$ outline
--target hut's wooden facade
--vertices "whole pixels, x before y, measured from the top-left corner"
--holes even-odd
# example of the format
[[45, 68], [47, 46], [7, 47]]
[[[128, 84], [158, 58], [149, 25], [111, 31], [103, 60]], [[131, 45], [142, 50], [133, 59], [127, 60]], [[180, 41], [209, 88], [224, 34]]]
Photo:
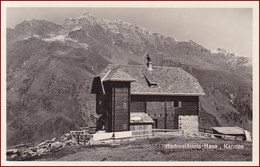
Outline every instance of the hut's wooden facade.
[[144, 112], [152, 118], [154, 122], [154, 128], [167, 129], [181, 129], [185, 127], [183, 130], [194, 129], [198, 129], [199, 96], [205, 95], [203, 90], [197, 80], [197, 79], [192, 76], [180, 68], [174, 67], [162, 67], [156, 66], [152, 67], [150, 60], [146, 66], [140, 65], [121, 65], [109, 64], [100, 74], [100, 75], [94, 78], [92, 88], [92, 93], [96, 94], [96, 111], [100, 116], [97, 122], [97, 130], [104, 128], [108, 132], [126, 131], [130, 130], [130, 113], [135, 112], [141, 113]]

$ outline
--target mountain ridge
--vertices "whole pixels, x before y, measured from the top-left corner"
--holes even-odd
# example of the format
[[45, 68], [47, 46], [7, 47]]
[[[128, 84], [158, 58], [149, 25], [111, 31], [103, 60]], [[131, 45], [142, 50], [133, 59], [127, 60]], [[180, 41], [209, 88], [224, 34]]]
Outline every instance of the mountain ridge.
[[[213, 53], [209, 50], [193, 41], [177, 41], [172, 37], [168, 37], [155, 33], [150, 33], [140, 26], [122, 21], [111, 21], [104, 19], [97, 19], [88, 12], [81, 16], [71, 19], [65, 19], [64, 23], [60, 25], [46, 21], [41, 21], [24, 22], [16, 28], [7, 30], [7, 130], [8, 145], [16, 144], [22, 142], [28, 142], [41, 141], [61, 134], [70, 130], [75, 130], [82, 126], [95, 126], [95, 96], [90, 94], [92, 78], [109, 64], [144, 64], [144, 57], [148, 52], [152, 59], [153, 64], [161, 66], [172, 66], [179, 67], [196, 77], [204, 89], [206, 96], [201, 98], [200, 124], [204, 129], [213, 126], [240, 126], [251, 131], [252, 127], [252, 66], [247, 62], [247, 58], [243, 59], [235, 54], [224, 52]], [[22, 139], [17, 140], [18, 134]]]
[[[112, 35], [110, 33], [110, 37], [117, 36], [119, 40], [122, 35], [127, 33], [125, 31], [129, 31], [129, 29], [128, 29], [122, 32], [118, 32], [123, 30], [118, 28], [118, 24], [121, 25], [126, 25], [131, 27], [130, 32], [131, 33], [137, 29], [141, 29], [142, 31], [141, 33], [145, 34], [151, 37], [162, 39], [173, 42], [181, 44], [182, 43], [188, 43], [192, 46], [195, 45], [199, 46], [201, 50], [205, 51], [214, 56], [217, 56], [223, 59], [223, 55], [226, 56], [226, 61], [234, 68], [236, 68], [236, 66], [252, 66], [252, 60], [249, 58], [243, 57], [235, 53], [225, 51], [225, 53], [221, 52], [221, 49], [217, 48], [216, 51], [211, 52], [211, 51], [191, 40], [188, 42], [177, 42], [174, 38], [165, 36], [157, 33], [151, 33], [145, 30], [145, 28], [138, 26], [138, 25], [116, 20], [115, 21], [111, 21], [101, 18], [102, 19], [97, 19], [89, 13], [86, 11], [83, 15], [76, 18], [70, 19], [65, 19], [63, 24], [61, 25], [42, 20], [37, 20], [33, 19], [30, 21], [23, 21], [23, 22], [19, 24], [13, 29], [8, 28], [10, 32], [11, 31], [18, 29], [17, 27], [21, 27], [21, 25], [26, 24], [27, 25], [31, 23], [32, 24], [39, 23], [40, 25], [51, 24], [52, 26], [46, 26], [49, 27], [53, 27], [53, 25], [54, 25], [60, 28], [57, 29], [60, 30], [61, 26], [65, 27], [62, 32], [58, 35], [66, 35], [73, 30], [79, 29], [84, 30], [84, 26], [81, 25], [85, 25], [85, 29], [86, 29], [86, 25], [92, 25], [90, 26], [99, 25], [105, 32], [108, 31], [114, 31]], [[58, 34], [54, 35], [55, 34], [45, 34], [37, 33], [36, 31], [36, 35], [42, 35], [45, 37], [57, 36]], [[58, 31], [51, 30], [44, 30], [44, 32], [47, 31], [46, 32], [50, 31], [54, 33]], [[113, 44], [117, 45], [119, 42], [115, 41], [112, 41]], [[68, 20], [73, 20], [73, 22], [68, 23], [67, 24]], [[32, 36], [35, 34], [34, 31], [29, 35]], [[123, 36], [123, 38], [128, 38], [130, 37]], [[138, 40], [139, 44], [143, 44], [139, 41]], [[139, 38], [135, 36], [134, 38]], [[91, 19], [91, 23], [89, 22]], [[97, 28], [96, 26], [94, 29]], [[144, 52], [143, 49], [142, 52]], [[70, 27], [67, 26], [69, 25]]]

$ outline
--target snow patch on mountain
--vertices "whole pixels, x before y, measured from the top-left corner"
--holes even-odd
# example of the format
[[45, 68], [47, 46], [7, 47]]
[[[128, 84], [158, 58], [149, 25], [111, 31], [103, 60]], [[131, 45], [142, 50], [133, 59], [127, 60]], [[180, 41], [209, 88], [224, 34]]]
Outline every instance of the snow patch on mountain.
[[57, 35], [59, 36], [55, 36], [50, 38], [43, 38], [42, 40], [49, 42], [54, 42], [56, 41], [64, 43], [67, 42], [72, 42], [72, 45], [76, 47], [77, 48], [81, 48], [88, 49], [89, 47], [90, 46], [84, 43], [81, 43], [76, 40], [72, 39], [67, 37], [67, 35]]
[[226, 59], [227, 59], [228, 65], [229, 63], [232, 67], [239, 66], [251, 66], [252, 64], [252, 60], [250, 58], [246, 57], [244, 57], [236, 53], [227, 51], [227, 50], [221, 48], [217, 48], [216, 50], [212, 52], [214, 54], [212, 55], [217, 55], [221, 56]]
[[80, 30], [84, 27], [80, 26], [79, 27], [75, 27], [72, 31], [75, 31]]
[[66, 40], [66, 36], [64, 35], [58, 35], [53, 37], [47, 38], [43, 38], [44, 41], [51, 42], [56, 41], [60, 41], [64, 42]]

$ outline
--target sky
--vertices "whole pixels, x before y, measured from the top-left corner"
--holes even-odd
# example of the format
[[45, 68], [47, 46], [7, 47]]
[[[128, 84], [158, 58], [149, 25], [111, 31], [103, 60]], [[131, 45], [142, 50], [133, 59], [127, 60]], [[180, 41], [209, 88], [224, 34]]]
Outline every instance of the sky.
[[242, 56], [252, 58], [252, 25], [253, 23], [252, 8], [37, 8], [7, 8], [7, 27], [13, 28], [18, 24], [25, 20], [37, 19], [50, 21], [58, 24], [62, 24], [66, 18], [75, 18], [81, 15], [85, 11], [87, 11], [97, 18], [102, 18], [110, 20], [122, 20], [126, 22], [137, 24], [152, 33], [159, 33], [163, 35], [172, 37], [176, 40], [181, 41], [187, 41], [192, 40], [212, 51], [216, 50], [218, 48], [223, 48], [228, 51], [237, 53]]

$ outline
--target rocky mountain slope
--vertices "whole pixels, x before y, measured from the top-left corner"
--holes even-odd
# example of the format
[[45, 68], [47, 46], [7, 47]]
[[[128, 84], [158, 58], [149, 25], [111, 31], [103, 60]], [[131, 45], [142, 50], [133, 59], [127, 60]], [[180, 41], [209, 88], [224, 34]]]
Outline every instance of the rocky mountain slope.
[[13, 29], [7, 28], [7, 137], [8, 145], [44, 140], [61, 134], [70, 130], [75, 130], [82, 126], [92, 126], [96, 123], [94, 118], [95, 106], [95, 96], [90, 94], [92, 77], [99, 73], [108, 63], [131, 64], [144, 64], [144, 54], [149, 53], [152, 57], [153, 65], [178, 66], [197, 77], [207, 95], [201, 98], [201, 110], [200, 123], [201, 127], [206, 128], [213, 126], [232, 126], [237, 125], [249, 130], [252, 130], [252, 66], [250, 60], [233, 53], [228, 52], [223, 49], [217, 49], [214, 53], [193, 41], [180, 42], [171, 37], [167, 37], [156, 33], [151, 33], [139, 26], [121, 21], [111, 21], [103, 19], [97, 19], [87, 12], [77, 18], [69, 18], [61, 25], [42, 20], [25, 21], [19, 24]]

